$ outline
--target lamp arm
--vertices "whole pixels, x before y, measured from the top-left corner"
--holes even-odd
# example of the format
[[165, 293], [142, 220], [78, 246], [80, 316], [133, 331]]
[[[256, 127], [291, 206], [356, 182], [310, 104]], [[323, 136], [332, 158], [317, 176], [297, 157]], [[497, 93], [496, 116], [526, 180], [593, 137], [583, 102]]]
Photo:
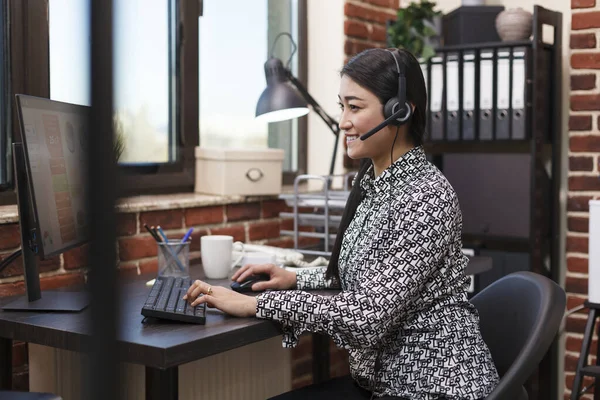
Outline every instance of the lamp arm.
[[339, 136], [340, 130], [338, 122], [332, 117], [324, 111], [314, 98], [309, 94], [307, 90], [301, 82], [291, 73], [289, 69], [286, 69], [287, 74], [290, 81], [294, 85], [309, 104], [310, 104], [313, 109], [328, 126], [336, 137]]

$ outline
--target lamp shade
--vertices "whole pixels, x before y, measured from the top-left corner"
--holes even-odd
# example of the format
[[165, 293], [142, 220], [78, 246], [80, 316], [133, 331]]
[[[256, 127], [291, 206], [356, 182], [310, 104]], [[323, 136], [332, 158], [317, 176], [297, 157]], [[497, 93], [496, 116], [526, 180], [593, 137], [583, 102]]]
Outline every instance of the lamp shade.
[[287, 71], [280, 60], [276, 58], [270, 58], [265, 64], [265, 74], [267, 83], [267, 87], [260, 96], [256, 108], [256, 118], [267, 122], [274, 122], [286, 120], [299, 117], [308, 114], [309, 110], [306, 102], [297, 90], [291, 85], [287, 76]]

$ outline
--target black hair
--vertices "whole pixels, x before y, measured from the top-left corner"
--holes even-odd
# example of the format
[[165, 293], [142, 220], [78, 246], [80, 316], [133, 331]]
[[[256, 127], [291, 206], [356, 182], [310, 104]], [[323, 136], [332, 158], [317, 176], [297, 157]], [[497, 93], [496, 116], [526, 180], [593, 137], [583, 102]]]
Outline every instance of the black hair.
[[[359, 85], [373, 93], [380, 101], [383, 106], [391, 98], [397, 96], [398, 86], [398, 75], [396, 66], [391, 54], [387, 50], [375, 48], [366, 50], [356, 55], [341, 69], [340, 76], [346, 75]], [[414, 146], [422, 145], [425, 132], [426, 118], [427, 94], [423, 75], [420, 64], [411, 53], [403, 49], [396, 49], [395, 56], [402, 65], [404, 70], [406, 81], [406, 100], [414, 106], [414, 111], [408, 126], [409, 138]], [[363, 196], [360, 186], [360, 182], [364, 175], [372, 164], [371, 159], [361, 159], [359, 170], [347, 201], [338, 231], [326, 273], [326, 278], [339, 281], [339, 270], [338, 265], [343, 236], [350, 223]]]

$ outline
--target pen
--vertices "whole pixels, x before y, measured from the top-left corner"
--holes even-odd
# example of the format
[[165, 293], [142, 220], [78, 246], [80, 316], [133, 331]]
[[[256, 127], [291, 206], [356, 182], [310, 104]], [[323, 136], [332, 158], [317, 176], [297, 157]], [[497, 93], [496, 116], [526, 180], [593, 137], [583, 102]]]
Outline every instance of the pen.
[[186, 233], [182, 239], [181, 242], [184, 243], [188, 240], [191, 235], [193, 231], [193, 228], [190, 228]]
[[161, 241], [159, 237], [156, 234], [151, 228], [149, 228], [147, 224], [144, 224], [144, 228], [148, 231], [155, 240], [160, 243]]

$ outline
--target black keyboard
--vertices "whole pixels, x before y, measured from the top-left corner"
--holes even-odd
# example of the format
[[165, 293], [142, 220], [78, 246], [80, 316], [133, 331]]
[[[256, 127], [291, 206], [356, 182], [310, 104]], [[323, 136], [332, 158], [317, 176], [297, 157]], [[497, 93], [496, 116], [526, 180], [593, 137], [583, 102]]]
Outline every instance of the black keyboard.
[[142, 309], [141, 314], [146, 317], [152, 317], [199, 324], [205, 324], [206, 303], [193, 307], [186, 301], [182, 299], [191, 284], [191, 279], [188, 277], [157, 277]]

